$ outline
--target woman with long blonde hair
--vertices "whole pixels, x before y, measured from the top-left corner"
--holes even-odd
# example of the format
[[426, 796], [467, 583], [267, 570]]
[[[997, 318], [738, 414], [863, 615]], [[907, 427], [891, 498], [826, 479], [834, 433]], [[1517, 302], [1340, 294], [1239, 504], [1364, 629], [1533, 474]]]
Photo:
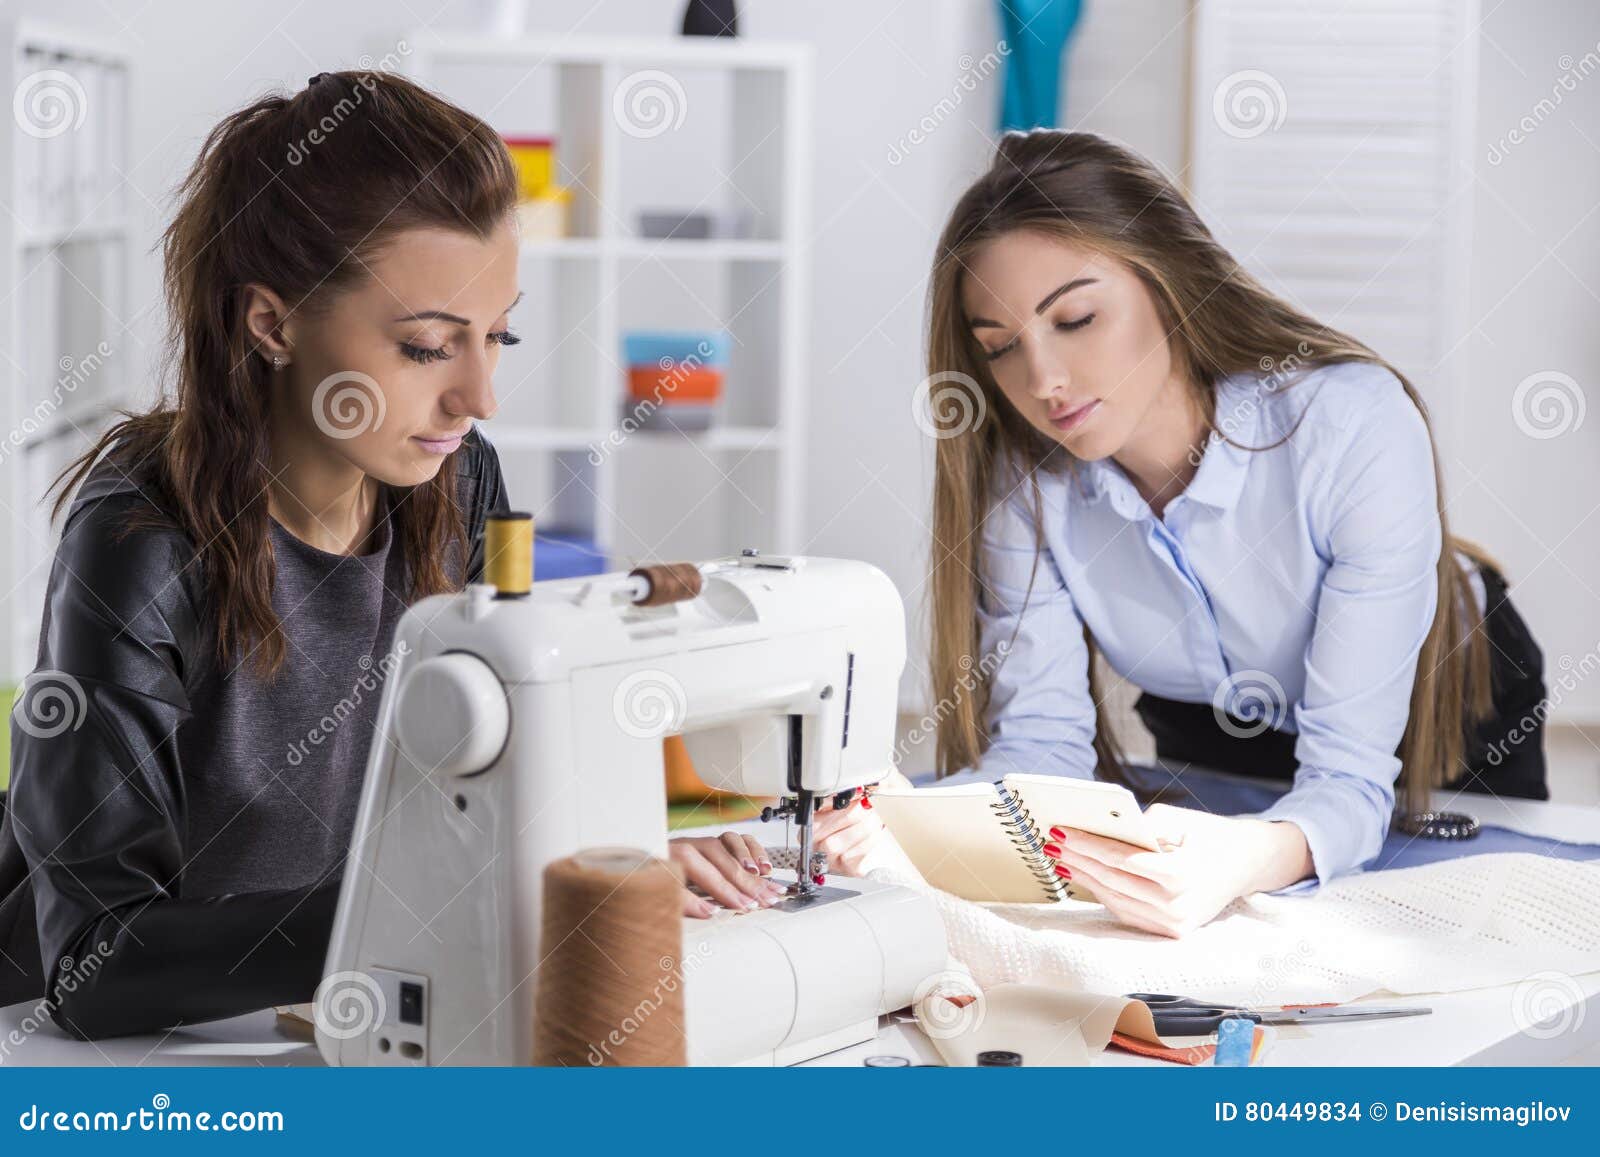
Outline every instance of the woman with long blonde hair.
[[[1294, 783], [1259, 815], [1223, 816], [1157, 802], [1147, 812], [1165, 848], [1155, 853], [1057, 825], [1046, 848], [1061, 876], [1082, 881], [1126, 924], [1174, 936], [1207, 921], [1238, 896], [1352, 872], [1377, 856], [1399, 801], [1404, 818], [1427, 811], [1430, 789], [1447, 784], [1545, 798], [1538, 735], [1505, 744], [1506, 725], [1543, 697], [1541, 654], [1506, 598], [1504, 580], [1481, 553], [1450, 536], [1426, 411], [1414, 387], [1379, 355], [1265, 289], [1216, 241], [1178, 190], [1144, 159], [1094, 134], [1041, 131], [1005, 136], [990, 168], [958, 201], [939, 243], [931, 279], [928, 368], [947, 405], [935, 395], [931, 662], [941, 776], [996, 779], [1009, 772], [1054, 773], [1127, 782], [1149, 803], [1194, 764]], [[1160, 774], [1133, 776], [1113, 735], [1094, 676], [1096, 655], [1143, 693], [1136, 709], [1156, 739]], [[819, 819], [819, 844], [845, 872], [860, 867], [882, 834], [870, 811], [854, 807]]]

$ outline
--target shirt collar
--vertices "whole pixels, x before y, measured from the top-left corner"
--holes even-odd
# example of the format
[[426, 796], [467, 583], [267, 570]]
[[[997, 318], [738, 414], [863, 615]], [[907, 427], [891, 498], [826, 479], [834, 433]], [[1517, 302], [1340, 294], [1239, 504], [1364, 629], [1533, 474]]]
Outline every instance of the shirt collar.
[[[1188, 501], [1200, 503], [1219, 510], [1231, 510], [1241, 492], [1254, 448], [1265, 391], [1261, 381], [1253, 375], [1236, 375], [1221, 379], [1216, 386], [1215, 430], [1209, 440], [1193, 479], [1182, 494]], [[1118, 512], [1130, 520], [1143, 516], [1149, 509], [1126, 473], [1110, 458], [1083, 463], [1082, 480], [1084, 497], [1092, 501], [1107, 497]]]

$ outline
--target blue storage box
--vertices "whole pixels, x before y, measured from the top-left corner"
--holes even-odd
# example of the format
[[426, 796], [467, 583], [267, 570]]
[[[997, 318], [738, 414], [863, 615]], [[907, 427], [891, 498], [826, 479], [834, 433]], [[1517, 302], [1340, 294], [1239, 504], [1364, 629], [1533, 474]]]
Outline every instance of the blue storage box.
[[597, 546], [590, 537], [576, 532], [536, 530], [534, 549], [534, 580], [541, 581], [594, 575], [606, 573], [608, 560], [601, 556]]
[[708, 367], [726, 367], [730, 342], [727, 331], [686, 331], [631, 331], [624, 334], [622, 340], [624, 364], [630, 366], [645, 365], [661, 367], [665, 363], [675, 365], [687, 362]]

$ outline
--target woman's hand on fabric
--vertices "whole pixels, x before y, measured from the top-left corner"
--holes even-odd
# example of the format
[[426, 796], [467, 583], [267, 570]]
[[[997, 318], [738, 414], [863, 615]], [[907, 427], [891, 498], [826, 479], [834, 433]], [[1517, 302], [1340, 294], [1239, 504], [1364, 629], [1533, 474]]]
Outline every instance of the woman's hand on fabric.
[[785, 895], [784, 889], [771, 879], [772, 864], [766, 850], [756, 839], [732, 831], [713, 837], [682, 837], [669, 841], [669, 859], [681, 867], [687, 884], [698, 888], [711, 899], [696, 895], [687, 885], [682, 892], [684, 916], [709, 917], [721, 907], [743, 911], [769, 907]]
[[[813, 848], [827, 855], [830, 871], [847, 876], [863, 876], [887, 854], [903, 859], [903, 855], [871, 805], [870, 794], [858, 791], [852, 802], [842, 809], [834, 809], [830, 801], [818, 809], [813, 819]], [[879, 786], [911, 788], [910, 782], [896, 770], [890, 770]]]
[[1060, 874], [1089, 888], [1110, 913], [1125, 924], [1164, 936], [1179, 937], [1208, 922], [1239, 896], [1286, 886], [1312, 873], [1311, 857], [1303, 831], [1293, 822], [1222, 816], [1158, 803], [1144, 813], [1162, 850], [1152, 851], [1073, 828], [1051, 827], [1045, 851], [1057, 861]]

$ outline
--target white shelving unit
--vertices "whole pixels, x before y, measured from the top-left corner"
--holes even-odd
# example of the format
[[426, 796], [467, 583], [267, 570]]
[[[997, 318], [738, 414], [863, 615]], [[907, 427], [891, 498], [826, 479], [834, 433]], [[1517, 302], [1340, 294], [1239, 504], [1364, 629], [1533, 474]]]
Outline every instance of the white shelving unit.
[[58, 535], [42, 496], [60, 469], [91, 444], [117, 406], [127, 405], [129, 385], [121, 352], [122, 319], [127, 315], [129, 250], [126, 196], [129, 56], [112, 42], [30, 21], [0, 24], [5, 93], [12, 98], [12, 114], [0, 120], [0, 262], [4, 297], [0, 301], [0, 374], [4, 374], [4, 430], [0, 434], [0, 515], [7, 529], [0, 539], [0, 664], [0, 682], [20, 681], [34, 666], [43, 598]]
[[[405, 38], [401, 66], [407, 74], [477, 115], [502, 134], [555, 136], [558, 182], [573, 190], [567, 238], [525, 242], [521, 275], [526, 297], [511, 318], [524, 343], [504, 351], [496, 382], [501, 409], [484, 429], [501, 454], [514, 506], [534, 511], [541, 528], [576, 530], [592, 537], [614, 570], [648, 560], [706, 557], [750, 546], [780, 554], [800, 549], [804, 484], [803, 389], [812, 64], [806, 46], [716, 39], [496, 41], [419, 31]], [[717, 426], [703, 433], [624, 431], [622, 334], [645, 329], [726, 329], [731, 349]], [[734, 211], [749, 214], [748, 238], [650, 240], [636, 234], [640, 209]]]

